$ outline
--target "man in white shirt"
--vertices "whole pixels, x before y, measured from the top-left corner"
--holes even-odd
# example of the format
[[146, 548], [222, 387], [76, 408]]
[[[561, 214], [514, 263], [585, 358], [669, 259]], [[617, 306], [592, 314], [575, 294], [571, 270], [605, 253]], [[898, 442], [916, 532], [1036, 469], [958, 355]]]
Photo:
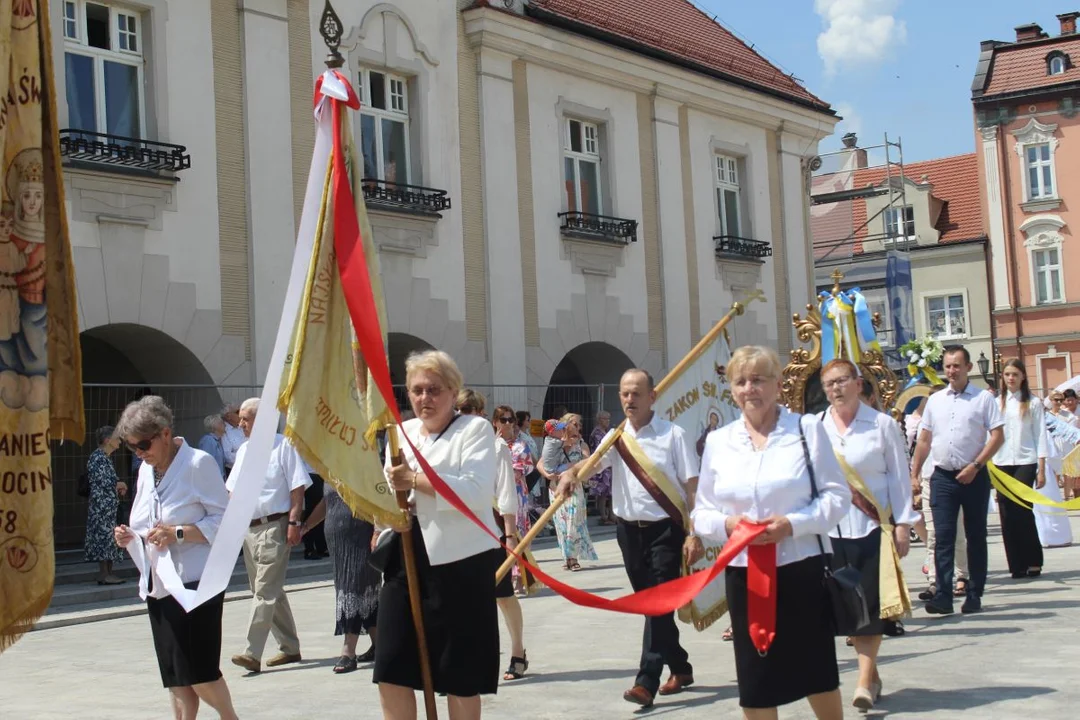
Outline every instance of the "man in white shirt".
[[[700, 539], [687, 533], [681, 520], [676, 521], [647, 488], [619, 453], [612, 449], [599, 460], [594, 470], [612, 469], [613, 512], [617, 520], [617, 538], [633, 590], [640, 591], [679, 577], [684, 556], [691, 565], [705, 552]], [[685, 502], [688, 514], [693, 507], [698, 478], [699, 460], [692, 442], [681, 428], [655, 414], [653, 409], [656, 397], [652, 376], [642, 369], [630, 369], [623, 374], [619, 388], [620, 401], [627, 419], [624, 434], [634, 439], [648, 458], [665, 474]], [[687, 651], [681, 647], [673, 612], [662, 616], [646, 617], [640, 666], [635, 685], [624, 693], [624, 699], [648, 708], [657, 694], [666, 695], [677, 693], [695, 682]], [[558, 495], [568, 495], [577, 479], [573, 468], [560, 477]], [[669, 665], [671, 674], [667, 682], [659, 685], [664, 665]]]
[[987, 518], [991, 487], [986, 465], [1004, 441], [1003, 421], [998, 403], [989, 392], [974, 387], [967, 379], [972, 367], [968, 350], [962, 346], [950, 346], [945, 349], [943, 364], [949, 387], [929, 397], [920, 425], [919, 435], [912, 463], [912, 485], [919, 483], [919, 470], [929, 455], [934, 467], [930, 485], [930, 502], [936, 533], [935, 561], [938, 584], [935, 597], [925, 603], [929, 614], [947, 615], [953, 612], [952, 586], [957, 520], [962, 508], [967, 541], [969, 576], [966, 591], [967, 595], [961, 609], [963, 613], [980, 613], [987, 572]]
[[[300, 661], [301, 657], [296, 627], [284, 587], [291, 547], [300, 544], [304, 494], [311, 481], [302, 459], [289, 441], [278, 433], [275, 439], [267, 470], [265, 482], [244, 542], [243, 553], [253, 598], [245, 653], [231, 657], [233, 663], [255, 674], [261, 670], [261, 659], [268, 635], [272, 631], [281, 651], [266, 662], [268, 668]], [[259, 398], [250, 398], [241, 405], [239, 412], [241, 430], [249, 436], [259, 407]], [[239, 475], [231, 474], [225, 486], [232, 493]], [[243, 459], [249, 446], [245, 443], [237, 452], [237, 463]]]
[[240, 426], [239, 406], [235, 404], [229, 404], [222, 409], [222, 417], [225, 423], [225, 432], [221, 439], [222, 448], [224, 455], [225, 473], [227, 477], [236, 462], [237, 452], [247, 441], [247, 435]]

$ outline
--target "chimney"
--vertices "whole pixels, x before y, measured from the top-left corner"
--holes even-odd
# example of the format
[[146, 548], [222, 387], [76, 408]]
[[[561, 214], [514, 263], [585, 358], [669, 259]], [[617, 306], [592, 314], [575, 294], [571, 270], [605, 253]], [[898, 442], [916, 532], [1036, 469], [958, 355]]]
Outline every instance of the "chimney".
[[1047, 37], [1038, 23], [1030, 23], [1015, 27], [1016, 39], [1016, 43], [1041, 39]]
[[1076, 33], [1076, 24], [1077, 18], [1080, 18], [1080, 12], [1075, 12], [1075, 11], [1057, 15], [1060, 25], [1060, 35], [1071, 35]]
[[845, 148], [850, 149], [857, 147], [857, 136], [854, 132], [850, 132], [841, 137], [842, 141]]

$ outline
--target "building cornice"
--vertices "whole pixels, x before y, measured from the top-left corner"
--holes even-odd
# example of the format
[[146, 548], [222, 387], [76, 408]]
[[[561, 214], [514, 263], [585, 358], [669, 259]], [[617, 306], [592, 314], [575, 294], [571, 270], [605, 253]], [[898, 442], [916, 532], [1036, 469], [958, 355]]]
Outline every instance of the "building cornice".
[[782, 99], [655, 59], [528, 18], [486, 7], [476, 7], [463, 12], [466, 36], [475, 50], [495, 49], [539, 66], [639, 93], [654, 95], [680, 103], [696, 110], [745, 122], [774, 131], [783, 131], [803, 136], [812, 143], [829, 135], [839, 119], [822, 110], [814, 111], [791, 100]]

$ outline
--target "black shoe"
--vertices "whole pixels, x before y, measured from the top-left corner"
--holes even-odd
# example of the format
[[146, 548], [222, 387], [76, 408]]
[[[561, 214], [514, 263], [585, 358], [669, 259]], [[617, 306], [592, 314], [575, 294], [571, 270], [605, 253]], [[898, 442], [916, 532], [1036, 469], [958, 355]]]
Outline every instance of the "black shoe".
[[1032, 578], [1037, 578], [1041, 576], [1042, 570], [1041, 568], [1039, 569], [1032, 569], [1027, 571], [1026, 576]]
[[961, 612], [964, 614], [973, 614], [982, 612], [982, 608], [981, 599], [977, 597], [970, 597], [966, 599], [961, 608]]
[[374, 662], [375, 658], [375, 647], [373, 643], [372, 645], [368, 650], [361, 654], [356, 657], [357, 662], [363, 664]]
[[932, 600], [925, 603], [925, 609], [928, 614], [935, 615], [950, 615], [954, 613], [953, 605], [942, 605]]
[[924, 601], [929, 601], [933, 599], [936, 595], [937, 591], [937, 587], [935, 583], [931, 583], [927, 589], [919, 593], [918, 598]]
[[1029, 571], [1022, 571], [1020, 572], [1014, 572], [1010, 574], [1013, 579], [1023, 579], [1029, 576]]

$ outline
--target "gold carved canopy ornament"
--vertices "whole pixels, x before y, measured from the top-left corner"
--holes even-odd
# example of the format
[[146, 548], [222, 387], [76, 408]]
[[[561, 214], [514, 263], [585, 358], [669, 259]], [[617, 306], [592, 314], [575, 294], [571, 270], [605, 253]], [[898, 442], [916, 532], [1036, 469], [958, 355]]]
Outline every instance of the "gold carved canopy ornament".
[[799, 340], [811, 348], [796, 348], [791, 351], [791, 359], [782, 373], [782, 400], [791, 410], [801, 413], [821, 413], [828, 405], [820, 380], [820, 373], [823, 363], [836, 357], [852, 360], [872, 391], [872, 403], [880, 411], [893, 413], [900, 385], [896, 375], [889, 369], [875, 334], [882, 322], [879, 313], [869, 314], [864, 299], [857, 289], [842, 291], [839, 284], [844, 275], [838, 270], [833, 273], [834, 286], [831, 293], [822, 293], [818, 305], [807, 304], [805, 318], [796, 313], [793, 317], [793, 323]]

